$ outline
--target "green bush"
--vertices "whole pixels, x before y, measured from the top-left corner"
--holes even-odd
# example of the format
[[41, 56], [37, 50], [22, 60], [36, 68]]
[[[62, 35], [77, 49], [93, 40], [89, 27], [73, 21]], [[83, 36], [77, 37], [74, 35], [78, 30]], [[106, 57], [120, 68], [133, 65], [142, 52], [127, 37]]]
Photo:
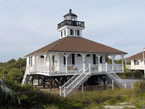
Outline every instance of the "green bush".
[[2, 91], [0, 87], [0, 106], [8, 106], [12, 105], [12, 97], [9, 93], [8, 95], [7, 93]]
[[143, 79], [143, 73], [140, 71], [127, 71], [127, 72], [119, 74], [118, 74], [121, 78], [128, 79]]
[[8, 73], [7, 75], [9, 78], [10, 79], [16, 82], [21, 83], [21, 81], [23, 77], [23, 76], [20, 71], [19, 69], [15, 68], [11, 68]]
[[105, 102], [109, 105], [114, 105], [118, 103], [118, 100], [115, 98], [110, 98], [112, 99], [109, 99]]
[[140, 81], [142, 82], [137, 82], [134, 84], [134, 88], [133, 89], [136, 94], [138, 94], [145, 93], [145, 81]]

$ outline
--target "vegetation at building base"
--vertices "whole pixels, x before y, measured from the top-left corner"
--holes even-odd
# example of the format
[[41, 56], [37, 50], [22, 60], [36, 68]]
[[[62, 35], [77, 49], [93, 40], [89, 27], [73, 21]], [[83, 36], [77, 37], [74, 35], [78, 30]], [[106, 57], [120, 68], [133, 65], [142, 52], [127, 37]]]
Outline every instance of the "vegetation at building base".
[[53, 109], [72, 109], [76, 108], [80, 109], [89, 108], [103, 108], [103, 106], [108, 105], [116, 105], [121, 102], [126, 102], [130, 103], [138, 108], [142, 106], [145, 106], [145, 82], [143, 81], [140, 82], [135, 84], [135, 86], [132, 90], [120, 89], [116, 89], [112, 91], [111, 89], [102, 91], [93, 91], [83, 92], [79, 91], [67, 97], [61, 97], [57, 94], [53, 94], [49, 92], [43, 92], [39, 90], [39, 89], [35, 87], [30, 85], [26, 85], [22, 86], [21, 85], [20, 83], [14, 83], [16, 82], [9, 80], [6, 76], [3, 80], [10, 89], [12, 89], [13, 93], [8, 95], [8, 100], [6, 100], [4, 94], [6, 93], [2, 91], [0, 87], [0, 108], [36, 108]]
[[67, 97], [60, 97], [59, 95], [41, 91], [37, 88], [31, 85], [27, 85], [21, 86], [21, 82], [22, 76], [21, 72], [25, 72], [25, 66], [26, 62], [25, 59], [21, 59], [15, 60], [11, 60], [5, 63], [1, 63], [0, 69], [0, 77], [5, 83], [12, 91], [12, 93], [6, 94], [6, 92], [2, 90], [1, 83], [0, 86], [0, 108], [10, 108], [14, 109], [19, 108], [30, 108], [59, 109], [82, 109], [86, 108], [90, 109], [95, 108], [103, 108], [103, 106], [108, 105], [118, 105], [118, 103], [122, 102], [126, 102], [131, 103], [131, 104], [136, 106], [136, 108], [141, 108], [141, 106], [145, 106], [145, 82], [143, 81], [135, 84], [135, 85], [134, 89], [130, 90], [122, 89], [109, 90], [99, 91], [91, 91], [85, 92], [83, 93], [79, 91]]
[[17, 83], [21, 83], [23, 76], [24, 73], [26, 68], [26, 59], [24, 58], [19, 58], [18, 60], [12, 59], [6, 62], [2, 63], [0, 63], [0, 74], [1, 78], [5, 78], [3, 77], [8, 76], [9, 78], [10, 79], [16, 82]]
[[140, 71], [137, 70], [131, 71], [125, 67], [127, 66], [125, 64], [124, 66], [124, 70], [125, 68], [124, 73], [121, 73], [117, 75], [123, 79], [143, 79], [144, 77], [144, 73]]

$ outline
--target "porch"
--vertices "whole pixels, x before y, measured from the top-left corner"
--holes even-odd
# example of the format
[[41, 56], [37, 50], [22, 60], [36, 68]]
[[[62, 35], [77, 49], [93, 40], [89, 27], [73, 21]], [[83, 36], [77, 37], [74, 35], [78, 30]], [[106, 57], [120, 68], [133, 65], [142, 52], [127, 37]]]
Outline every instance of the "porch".
[[126, 65], [127, 68], [131, 70], [144, 70], [145, 69], [145, 65]]
[[[73, 75], [77, 72], [78, 72], [84, 68], [86, 69], [86, 68], [90, 69], [91, 73], [94, 74], [99, 74], [103, 73], [101, 74], [108, 72], [106, 73], [113, 72], [122, 73], [124, 70], [122, 66], [122, 64], [116, 64], [114, 65], [114, 69], [111, 68], [113, 68], [112, 64], [106, 64], [108, 63], [104, 64], [101, 64], [97, 65], [99, 64], [93, 65], [94, 64], [84, 65], [86, 67], [84, 67], [80, 65], [68, 65], [67, 68], [67, 73], [66, 70], [66, 66], [53, 66], [50, 73], [49, 66], [40, 65], [36, 66], [29, 67], [29, 70], [27, 67], [27, 71], [31, 73], [29, 74], [39, 74], [52, 76], [55, 75]], [[61, 67], [63, 68], [60, 68]]]
[[[120, 72], [124, 72], [124, 55], [122, 54], [107, 54], [95, 53], [97, 54], [89, 53], [69, 53], [65, 52], [63, 53], [55, 52], [51, 52], [51, 53], [35, 55], [35, 56], [27, 58], [27, 65], [26, 72], [30, 72], [28, 73], [33, 74], [51, 75], [72, 75], [75, 73], [80, 71], [81, 70], [85, 71], [88, 67], [90, 72], [91, 70], [91, 73], [100, 73], [98, 74], [105, 72], [115, 72], [119, 73]], [[122, 64], [117, 64], [114, 62], [115, 58], [116, 55], [120, 55], [122, 59]], [[110, 56], [112, 59], [112, 64], [107, 64], [105, 58], [106, 56]]]

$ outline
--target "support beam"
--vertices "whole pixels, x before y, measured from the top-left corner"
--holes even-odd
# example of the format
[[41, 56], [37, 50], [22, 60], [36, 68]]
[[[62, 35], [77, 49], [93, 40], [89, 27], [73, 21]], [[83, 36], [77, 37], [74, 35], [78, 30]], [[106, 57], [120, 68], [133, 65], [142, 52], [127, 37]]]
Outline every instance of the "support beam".
[[114, 81], [112, 79], [112, 90], [114, 90]]
[[86, 62], [85, 59], [86, 55], [87, 54], [83, 53], [80, 55], [82, 56], [83, 64], [83, 71], [85, 71], [85, 66]]
[[36, 58], [36, 69], [35, 67], [36, 72], [38, 72], [38, 68], [37, 68], [39, 64], [39, 55], [37, 55]]
[[44, 89], [45, 87], [45, 77], [44, 75], [43, 87]]
[[52, 91], [52, 77], [50, 77], [50, 91]]
[[124, 73], [124, 54], [120, 55], [122, 59], [122, 70]]
[[32, 87], [33, 85], [33, 79], [34, 79], [32, 75]]
[[68, 73], [68, 56], [71, 54], [69, 53], [63, 53], [64, 57], [65, 55], [66, 63], [66, 73]]
[[38, 74], [38, 85], [39, 87], [39, 82], [40, 76]]
[[84, 82], [82, 85], [82, 94], [84, 91]]
[[105, 64], [106, 63], [105, 58], [105, 56], [102, 56], [102, 63]]
[[44, 54], [44, 73], [46, 73], [46, 68], [45, 70], [46, 62], [46, 54]]
[[49, 72], [51, 75], [52, 71], [52, 55], [53, 54], [49, 53]]
[[114, 71], [114, 60], [116, 55], [111, 55], [112, 59], [112, 71]]
[[98, 59], [98, 71], [101, 71], [100, 60], [100, 56], [101, 58], [102, 54], [96, 54], [96, 55]]

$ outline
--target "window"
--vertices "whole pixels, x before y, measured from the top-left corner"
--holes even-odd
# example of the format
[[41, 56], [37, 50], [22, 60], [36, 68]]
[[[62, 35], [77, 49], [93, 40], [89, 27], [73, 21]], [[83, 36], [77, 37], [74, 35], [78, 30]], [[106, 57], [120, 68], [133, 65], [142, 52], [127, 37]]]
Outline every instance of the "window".
[[32, 66], [32, 56], [30, 56], [29, 59], [29, 65]]
[[134, 60], [134, 65], [139, 65], [139, 61], [138, 60]]
[[40, 56], [40, 58], [44, 58], [44, 56]]
[[102, 63], [102, 55], [100, 58], [100, 63]]
[[77, 36], [77, 30], [75, 30], [75, 36]]
[[61, 38], [63, 36], [63, 32], [61, 30]]
[[71, 28], [70, 30], [70, 35], [73, 35], [74, 33], [74, 32]]
[[87, 54], [86, 57], [90, 57], [90, 54]]
[[97, 55], [93, 54], [93, 64], [96, 64], [96, 56]]
[[66, 30], [64, 30], [64, 36], [66, 36]]
[[54, 54], [52, 57], [52, 62], [54, 66], [55, 57]]
[[77, 54], [78, 57], [81, 57], [81, 54]]
[[75, 63], [75, 54], [72, 54], [72, 65], [76, 64]]
[[81, 31], [77, 30], [77, 36], [80, 36], [80, 32]]
[[66, 60], [65, 56], [63, 56], [64, 58], [64, 66], [66, 64]]

